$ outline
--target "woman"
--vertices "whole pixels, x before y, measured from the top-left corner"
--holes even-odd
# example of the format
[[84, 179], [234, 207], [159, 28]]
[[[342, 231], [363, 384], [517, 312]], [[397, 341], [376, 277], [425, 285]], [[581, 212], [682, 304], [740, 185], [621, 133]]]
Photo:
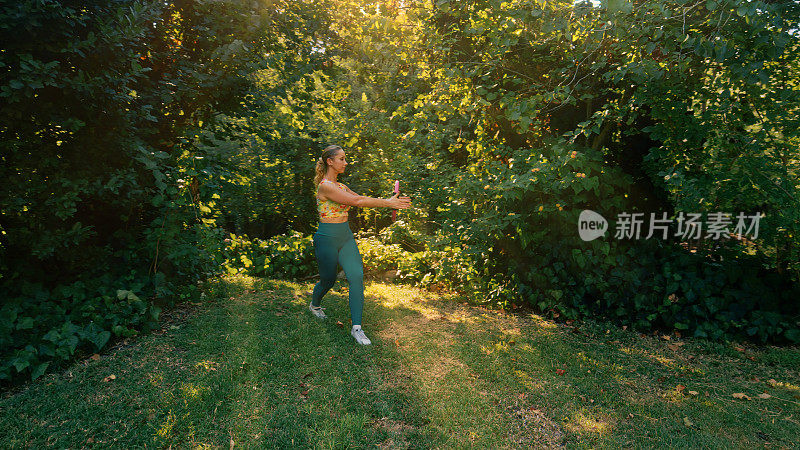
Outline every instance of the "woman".
[[352, 321], [351, 334], [359, 344], [366, 345], [372, 344], [361, 329], [364, 300], [363, 271], [362, 260], [348, 222], [348, 211], [350, 207], [384, 207], [398, 209], [408, 208], [411, 203], [409, 197], [399, 197], [398, 193], [389, 199], [374, 198], [358, 195], [342, 183], [337, 182], [338, 175], [344, 173], [347, 164], [344, 150], [339, 145], [330, 145], [324, 149], [323, 153], [316, 166], [315, 184], [317, 188], [316, 196], [320, 222], [318, 230], [313, 237], [316, 256], [319, 268], [320, 280], [314, 288], [309, 309], [317, 317], [323, 319], [327, 317], [320, 305], [322, 298], [336, 282], [337, 263], [341, 264], [349, 284], [349, 303]]

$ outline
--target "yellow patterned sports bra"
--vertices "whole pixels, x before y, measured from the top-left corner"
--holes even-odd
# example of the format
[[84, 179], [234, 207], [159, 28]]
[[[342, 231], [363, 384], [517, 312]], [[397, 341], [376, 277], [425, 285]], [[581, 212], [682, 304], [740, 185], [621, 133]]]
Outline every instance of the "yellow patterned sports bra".
[[[348, 212], [350, 205], [342, 204], [329, 200], [320, 200], [318, 196], [319, 190], [319, 185], [317, 188], [317, 204], [320, 218], [335, 219], [339, 219], [348, 217]], [[342, 190], [346, 191], [346, 189], [342, 183], [336, 182], [335, 184]], [[334, 183], [324, 178], [321, 183], [325, 182]]]

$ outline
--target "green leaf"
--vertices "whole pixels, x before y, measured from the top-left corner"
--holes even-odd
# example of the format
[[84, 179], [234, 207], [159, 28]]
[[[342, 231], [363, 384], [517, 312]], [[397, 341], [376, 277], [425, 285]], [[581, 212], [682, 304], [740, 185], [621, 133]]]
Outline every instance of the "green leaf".
[[97, 346], [98, 350], [103, 348], [110, 338], [111, 334], [109, 331], [104, 331], [99, 334], [97, 340], [93, 341]]
[[628, 13], [632, 11], [632, 4], [627, 0], [607, 0], [607, 8], [609, 12], [616, 13], [620, 12], [624, 13]]
[[24, 317], [19, 320], [19, 321], [16, 326], [17, 330], [28, 329], [32, 329], [34, 324], [34, 319], [31, 317]]
[[42, 338], [45, 340], [55, 343], [60, 339], [60, 334], [58, 330], [56, 329], [52, 329]]
[[55, 355], [55, 353], [52, 346], [47, 344], [40, 344], [38, 350], [41, 355], [49, 356], [51, 357]]
[[574, 260], [577, 262], [578, 266], [582, 269], [584, 269], [586, 265], [586, 262], [584, 257], [582, 253], [579, 249], [573, 249], [572, 252]]
[[158, 321], [160, 315], [161, 309], [160, 307], [153, 305], [150, 308], [150, 316], [152, 320], [157, 321]]
[[31, 376], [31, 380], [35, 380], [44, 374], [50, 363], [51, 362], [44, 362], [44, 363], [37, 365], [37, 367], [32, 371]]
[[13, 361], [13, 365], [16, 369], [18, 373], [23, 371], [25, 369], [30, 366], [30, 362], [26, 359], [24, 360], [17, 358]]
[[785, 337], [790, 341], [796, 343], [800, 342], [800, 332], [797, 328], [793, 328], [791, 329], [787, 329], [784, 333]]
[[98, 351], [102, 349], [110, 339], [111, 335], [110, 331], [102, 330], [92, 322], [86, 329], [86, 334], [89, 341], [93, 343]]

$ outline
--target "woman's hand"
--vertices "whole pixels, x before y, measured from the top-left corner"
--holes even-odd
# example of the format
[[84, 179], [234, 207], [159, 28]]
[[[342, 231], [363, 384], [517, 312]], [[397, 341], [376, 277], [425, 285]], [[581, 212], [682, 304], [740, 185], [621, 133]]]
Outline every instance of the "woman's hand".
[[411, 201], [410, 197], [405, 196], [399, 197], [400, 193], [397, 193], [388, 200], [390, 203], [390, 207], [394, 209], [405, 209], [411, 207]]

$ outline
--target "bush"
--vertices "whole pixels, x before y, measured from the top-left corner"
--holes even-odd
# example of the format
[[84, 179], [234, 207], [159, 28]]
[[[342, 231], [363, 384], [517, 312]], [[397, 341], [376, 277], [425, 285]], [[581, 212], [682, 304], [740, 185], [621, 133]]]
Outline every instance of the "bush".
[[[156, 326], [160, 311], [159, 307], [145, 301], [141, 296], [145, 286], [132, 275], [120, 280], [100, 279], [90, 284], [80, 281], [48, 290], [40, 285], [26, 284], [22, 290], [22, 295], [9, 300], [0, 309], [0, 380], [13, 381], [25, 376], [35, 379], [44, 374], [51, 364], [57, 366], [69, 361], [79, 352], [92, 353], [102, 350], [113, 337], [129, 337]], [[105, 287], [114, 285], [127, 287], [113, 292]]]
[[580, 250], [576, 247], [550, 245], [543, 249], [538, 263], [530, 266], [520, 276], [519, 290], [522, 298], [540, 310], [570, 318], [603, 315], [614, 321], [643, 331], [655, 329], [676, 330], [684, 334], [716, 340], [736, 337], [765, 342], [798, 342], [798, 327], [791, 301], [800, 293], [797, 288], [770, 276], [757, 259], [714, 262], [670, 245], [657, 243], [635, 247], [604, 246], [605, 251]]
[[[482, 303], [505, 307], [526, 303], [543, 312], [568, 318], [603, 315], [618, 323], [644, 330], [659, 329], [713, 339], [742, 338], [764, 342], [799, 342], [797, 288], [788, 277], [766, 270], [764, 260], [747, 255], [731, 241], [715, 250], [716, 260], [686, 251], [679, 246], [654, 239], [634, 241], [615, 240], [610, 236], [586, 243], [580, 239], [576, 228], [580, 211], [590, 208], [608, 218], [622, 211], [636, 212], [639, 206], [625, 195], [633, 190], [631, 180], [619, 170], [604, 164], [602, 153], [572, 145], [553, 143], [536, 152], [522, 149], [508, 159], [508, 165], [490, 161], [478, 173], [483, 176], [465, 177], [458, 173], [451, 203], [438, 206], [447, 221], [428, 247], [430, 268], [439, 265], [432, 275]], [[452, 254], [437, 255], [436, 248], [452, 250]], [[615, 230], [614, 221], [609, 221], [609, 230]]]
[[266, 240], [256, 238], [250, 239], [246, 236], [238, 236], [231, 234], [225, 241], [227, 245], [225, 249], [226, 260], [224, 266], [230, 274], [243, 273], [254, 276], [272, 278], [288, 278], [297, 279], [313, 275], [317, 269], [313, 246], [313, 241], [310, 235], [305, 236], [295, 231], [290, 234], [274, 236]]

